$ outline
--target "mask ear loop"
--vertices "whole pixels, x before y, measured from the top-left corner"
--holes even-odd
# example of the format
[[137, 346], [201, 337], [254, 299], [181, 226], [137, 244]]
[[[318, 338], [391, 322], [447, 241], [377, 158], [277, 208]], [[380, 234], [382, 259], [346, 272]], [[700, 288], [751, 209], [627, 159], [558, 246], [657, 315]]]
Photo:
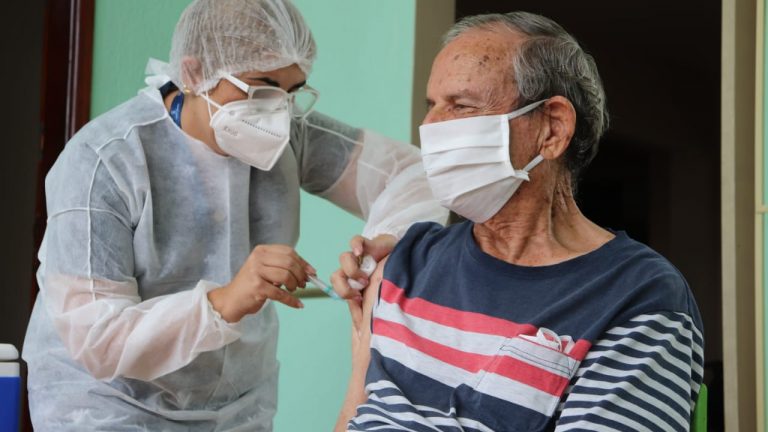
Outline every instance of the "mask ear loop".
[[[521, 170], [515, 170], [515, 176], [526, 181], [530, 181], [529, 172], [536, 166], [544, 160], [543, 156], [539, 154]], [[547, 101], [547, 99], [544, 99], [525, 106], [506, 115], [509, 120], [519, 117], [532, 111]]]
[[523, 107], [508, 114], [507, 115], [507, 119], [510, 120], [521, 116], [535, 109], [548, 100], [544, 99], [530, 104]]
[[208, 91], [207, 90], [203, 93], [205, 94], [206, 104], [209, 115], [209, 120], [212, 120], [212, 116], [211, 103], [210, 99], [208, 95]]
[[214, 101], [210, 98], [207, 90], [200, 95], [200, 96], [204, 98], [206, 100], [207, 104], [207, 108], [209, 115], [209, 119], [212, 120], [213, 114], [211, 109], [211, 105], [212, 105], [216, 106], [218, 110], [221, 110], [223, 107]]
[[529, 172], [536, 166], [544, 160], [544, 157], [540, 154], [539, 154], [521, 170], [516, 170], [516, 176], [523, 179], [526, 181], [530, 181]]

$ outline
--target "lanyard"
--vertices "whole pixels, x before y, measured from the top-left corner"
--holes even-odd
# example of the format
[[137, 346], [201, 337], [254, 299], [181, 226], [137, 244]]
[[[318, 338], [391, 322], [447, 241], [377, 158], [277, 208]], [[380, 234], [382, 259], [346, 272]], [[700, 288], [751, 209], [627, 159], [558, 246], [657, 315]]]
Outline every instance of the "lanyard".
[[171, 105], [170, 114], [171, 117], [180, 129], [181, 127], [181, 112], [184, 99], [184, 93], [180, 90], [174, 98]]

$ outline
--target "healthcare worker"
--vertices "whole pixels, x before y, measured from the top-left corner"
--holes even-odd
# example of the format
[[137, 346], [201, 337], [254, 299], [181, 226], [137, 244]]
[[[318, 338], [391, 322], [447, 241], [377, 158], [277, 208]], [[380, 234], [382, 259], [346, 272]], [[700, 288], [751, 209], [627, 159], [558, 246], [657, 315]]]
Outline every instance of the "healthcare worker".
[[277, 321], [274, 300], [296, 308], [303, 305], [288, 292], [304, 285], [314, 270], [293, 248], [299, 235], [299, 187], [368, 220], [363, 235], [371, 240], [354, 247], [387, 247], [416, 220], [444, 221], [448, 214], [433, 200], [422, 173], [418, 149], [344, 124], [310, 110], [317, 93], [305, 83], [317, 50], [312, 35], [296, 8], [287, 0], [196, 0], [184, 11], [174, 33], [169, 67], [148, 79], [149, 86], [132, 99], [90, 122], [69, 142], [46, 179], [48, 225], [39, 254], [41, 264], [37, 275], [40, 288], [25, 340], [24, 355], [29, 371], [29, 403], [36, 431], [143, 430], [155, 431], [220, 430], [271, 431], [276, 405], [278, 366], [276, 359]]

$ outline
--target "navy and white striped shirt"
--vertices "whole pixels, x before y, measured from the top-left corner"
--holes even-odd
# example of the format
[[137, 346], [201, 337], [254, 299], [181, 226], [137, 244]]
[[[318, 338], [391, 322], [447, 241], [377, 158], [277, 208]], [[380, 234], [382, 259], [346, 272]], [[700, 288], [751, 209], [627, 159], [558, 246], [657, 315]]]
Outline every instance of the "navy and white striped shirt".
[[703, 343], [700, 315], [685, 280], [665, 258], [621, 232], [597, 250], [559, 264], [537, 267], [515, 266], [483, 253], [472, 238], [472, 224], [467, 222], [446, 228], [430, 223], [414, 225], [389, 256], [372, 321], [371, 361], [365, 381], [368, 398], [348, 425], [348, 430], [467, 431], [625, 430], [641, 431], [687, 430], [703, 374]]

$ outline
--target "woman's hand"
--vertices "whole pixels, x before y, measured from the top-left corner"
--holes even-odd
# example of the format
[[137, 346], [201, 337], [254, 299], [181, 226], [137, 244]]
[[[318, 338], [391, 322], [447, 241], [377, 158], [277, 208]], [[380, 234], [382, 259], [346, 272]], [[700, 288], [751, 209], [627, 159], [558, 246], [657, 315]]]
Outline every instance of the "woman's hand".
[[304, 288], [307, 281], [307, 274], [316, 274], [316, 270], [297, 254], [293, 248], [285, 245], [259, 245], [253, 250], [231, 282], [225, 286], [212, 290], [208, 294], [208, 298], [215, 310], [221, 314], [222, 318], [228, 322], [238, 322], [245, 315], [259, 312], [268, 298], [294, 308], [302, 308], [304, 304], [300, 300], [290, 294], [300, 287]]
[[359, 235], [352, 238], [350, 242], [350, 251], [342, 253], [339, 258], [340, 268], [332, 274], [331, 279], [332, 284], [337, 293], [343, 298], [348, 299], [361, 299], [360, 291], [353, 289], [349, 286], [348, 279], [352, 279], [358, 282], [362, 286], [369, 286], [369, 276], [364, 273], [360, 268], [360, 261], [363, 256], [369, 255], [378, 263], [392, 251], [397, 240], [394, 236], [387, 234], [383, 234], [372, 239], [368, 239]]

